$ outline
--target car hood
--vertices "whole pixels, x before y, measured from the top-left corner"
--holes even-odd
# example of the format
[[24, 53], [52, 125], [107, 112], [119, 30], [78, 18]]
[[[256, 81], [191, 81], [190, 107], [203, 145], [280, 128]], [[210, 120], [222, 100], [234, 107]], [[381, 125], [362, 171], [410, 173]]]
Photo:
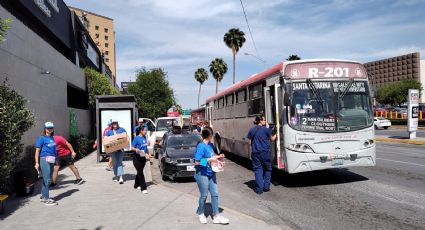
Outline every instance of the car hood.
[[168, 157], [175, 159], [184, 158], [194, 158], [196, 148], [186, 149], [178, 149], [168, 148], [166, 151]]

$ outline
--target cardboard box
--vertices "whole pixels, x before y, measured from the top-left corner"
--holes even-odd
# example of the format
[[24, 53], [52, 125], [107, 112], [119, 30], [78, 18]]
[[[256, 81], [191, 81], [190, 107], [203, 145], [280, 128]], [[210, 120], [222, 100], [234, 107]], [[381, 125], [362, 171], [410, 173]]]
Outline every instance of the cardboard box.
[[130, 144], [130, 141], [126, 132], [121, 134], [117, 134], [112, 136], [107, 136], [103, 137], [102, 143], [105, 149], [105, 152], [109, 154], [118, 150], [128, 148]]

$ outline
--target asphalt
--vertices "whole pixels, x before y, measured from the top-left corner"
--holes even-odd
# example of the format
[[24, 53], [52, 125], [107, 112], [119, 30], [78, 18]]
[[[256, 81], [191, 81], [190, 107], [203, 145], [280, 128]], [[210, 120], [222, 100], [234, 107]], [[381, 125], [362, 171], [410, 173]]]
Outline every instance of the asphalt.
[[[269, 224], [277, 227], [288, 226], [294, 229], [342, 229], [346, 230], [371, 229], [425, 229], [425, 153], [423, 146], [378, 142], [377, 147], [377, 166], [327, 170], [290, 175], [278, 172], [273, 172], [273, 184], [270, 192], [258, 195], [253, 192], [254, 182], [250, 162], [229, 154], [224, 172], [217, 174], [221, 197], [221, 204], [253, 217], [260, 219]], [[154, 182], [191, 195], [196, 195], [196, 184], [191, 180], [180, 180], [173, 182], [161, 180], [158, 170], [153, 168], [152, 173]]]
[[[39, 182], [35, 193], [31, 197], [23, 198], [11, 197], [6, 204], [6, 211], [0, 218], [0, 229], [4, 230], [13, 229], [94, 229], [98, 230], [117, 229], [234, 229], [289, 229], [289, 227], [278, 227], [269, 225], [257, 217], [244, 214], [236, 209], [220, 206], [223, 215], [230, 219], [230, 225], [213, 225], [210, 216], [206, 225], [201, 225], [198, 221], [195, 211], [197, 206], [197, 188], [192, 186], [190, 194], [175, 189], [166, 185], [150, 183], [148, 188], [149, 194], [144, 194], [133, 188], [133, 183], [135, 171], [131, 161], [125, 161], [125, 182], [122, 186], [112, 181], [112, 173], [105, 170], [106, 163], [95, 163], [95, 153], [85, 158], [76, 163], [86, 183], [79, 185], [73, 185], [74, 177], [69, 169], [60, 170], [59, 186], [51, 191], [51, 197], [58, 201], [58, 206], [48, 207], [39, 202]], [[230, 194], [223, 194], [224, 197]], [[145, 170], [150, 171], [149, 167]]]

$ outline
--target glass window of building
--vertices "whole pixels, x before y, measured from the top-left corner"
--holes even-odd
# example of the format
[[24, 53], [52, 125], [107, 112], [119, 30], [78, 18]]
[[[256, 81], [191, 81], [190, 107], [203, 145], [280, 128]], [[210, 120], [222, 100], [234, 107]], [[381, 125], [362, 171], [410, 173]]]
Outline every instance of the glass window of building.
[[107, 36], [105, 36], [105, 40], [108, 40], [109, 37]]
[[104, 32], [107, 33], [108, 33], [108, 28], [104, 28]]
[[109, 58], [105, 58], [105, 62], [109, 62]]
[[108, 46], [108, 43], [105, 43], [105, 47], [108, 48], [109, 44]]
[[95, 25], [95, 30], [99, 30], [99, 26], [97, 25]]
[[95, 34], [95, 38], [99, 38], [99, 34]]
[[109, 55], [109, 51], [105, 51], [105, 55]]

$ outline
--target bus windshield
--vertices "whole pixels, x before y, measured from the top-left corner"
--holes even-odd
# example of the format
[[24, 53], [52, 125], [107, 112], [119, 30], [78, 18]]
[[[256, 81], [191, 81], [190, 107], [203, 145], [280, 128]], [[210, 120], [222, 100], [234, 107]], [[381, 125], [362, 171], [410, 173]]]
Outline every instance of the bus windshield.
[[292, 92], [292, 98], [289, 111], [289, 119], [288, 123], [295, 129], [302, 131], [325, 132], [332, 132], [351, 131], [369, 127], [373, 124], [373, 117], [367, 81], [314, 81], [308, 80], [301, 82], [294, 82], [289, 85], [290, 89], [289, 92]]

